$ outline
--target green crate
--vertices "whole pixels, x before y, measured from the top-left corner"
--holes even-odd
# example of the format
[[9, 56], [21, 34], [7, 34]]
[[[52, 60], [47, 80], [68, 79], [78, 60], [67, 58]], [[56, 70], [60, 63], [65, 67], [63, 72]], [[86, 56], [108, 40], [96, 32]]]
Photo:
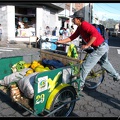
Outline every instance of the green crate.
[[12, 71], [11, 67], [18, 62], [22, 60], [26, 62], [30, 63], [34, 60], [40, 60], [39, 54], [28, 54], [30, 55], [16, 56], [8, 57], [0, 58], [0, 80], [3, 80], [4, 77], [11, 74], [12, 72]]
[[16, 57], [11, 57], [1, 58], [0, 61], [0, 80], [3, 80], [4, 77], [12, 73], [11, 67], [16, 63], [22, 60], [23, 60], [23, 56], [16, 56], [18, 57], [14, 56]]

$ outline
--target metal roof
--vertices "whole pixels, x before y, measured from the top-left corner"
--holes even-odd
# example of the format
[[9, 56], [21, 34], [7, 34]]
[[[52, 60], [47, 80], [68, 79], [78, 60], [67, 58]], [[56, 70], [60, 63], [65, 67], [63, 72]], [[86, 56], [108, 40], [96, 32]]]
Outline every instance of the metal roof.
[[26, 7], [35, 7], [46, 6], [52, 8], [53, 8], [58, 11], [60, 11], [64, 10], [64, 4], [66, 3], [62, 3], [62, 6], [61, 3], [49, 3], [35, 2], [37, 1], [33, 2], [8, 2], [10, 1], [7, 2], [3, 3], [5, 2], [2, 3], [1, 1], [1, 6], [8, 5], [20, 6], [23, 7], [21, 6]]

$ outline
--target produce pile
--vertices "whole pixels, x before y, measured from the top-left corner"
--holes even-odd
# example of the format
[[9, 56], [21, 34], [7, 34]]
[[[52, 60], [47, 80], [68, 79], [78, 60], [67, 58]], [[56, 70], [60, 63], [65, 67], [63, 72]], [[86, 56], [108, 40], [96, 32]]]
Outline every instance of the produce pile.
[[33, 73], [36, 72], [42, 72], [50, 70], [49, 67], [44, 67], [40, 61], [35, 60], [31, 63], [27, 63], [24, 61], [20, 61], [13, 65], [11, 69], [12, 69], [13, 73], [15, 72], [19, 72], [23, 69], [26, 68], [30, 68], [26, 73], [25, 77], [26, 76], [28, 76], [28, 75]]
[[10, 86], [10, 95], [13, 101], [18, 101], [19, 99], [23, 99], [23, 96], [22, 98], [21, 93], [16, 83], [12, 83]]
[[[61, 61], [53, 59], [52, 60], [42, 59], [44, 60], [40, 61], [35, 60], [30, 63], [28, 63], [24, 61], [20, 61], [14, 64], [11, 68], [11, 69], [13, 73], [7, 76], [6, 75], [2, 81], [0, 81], [0, 85], [8, 86], [9, 89], [10, 87], [10, 95], [13, 101], [22, 101], [24, 97], [31, 99], [33, 98], [34, 94], [34, 81], [36, 76], [39, 72], [43, 72], [48, 71], [62, 67], [64, 67], [64, 65]], [[66, 75], [64, 71], [65, 76], [64, 74], [63, 79], [67, 80], [66, 79], [66, 77], [69, 73], [67, 71]], [[77, 69], [72, 69], [75, 71], [77, 71]], [[73, 66], [72, 63], [71, 66]]]
[[[24, 61], [20, 61], [15, 64], [11, 67], [13, 73], [5, 77], [3, 81], [1, 83], [2, 85], [9, 86], [10, 88], [10, 95], [13, 101], [19, 101], [23, 100], [22, 94], [24, 93], [26, 97], [32, 98], [34, 94], [34, 91], [30, 83], [34, 83], [34, 77], [38, 72], [42, 72], [50, 70], [48, 66], [44, 67], [40, 61], [35, 60], [33, 61], [31, 62], [33, 63], [28, 63]], [[27, 90], [29, 91], [24, 91]], [[27, 85], [27, 89], [26, 87]], [[30, 81], [31, 80], [33, 81]]]

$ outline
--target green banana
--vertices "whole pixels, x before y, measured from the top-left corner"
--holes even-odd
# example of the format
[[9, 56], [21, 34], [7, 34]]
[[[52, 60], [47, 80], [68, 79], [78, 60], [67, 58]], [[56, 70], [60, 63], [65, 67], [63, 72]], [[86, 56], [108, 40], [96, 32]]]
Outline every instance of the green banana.
[[22, 71], [20, 70], [26, 68], [24, 67], [25, 61], [19, 61], [19, 62], [13, 65], [11, 69], [12, 69], [13, 72], [17, 72]]
[[18, 72], [22, 70], [20, 69], [22, 69], [26, 68], [24, 67], [25, 61], [19, 61], [16, 66], [16, 68]]

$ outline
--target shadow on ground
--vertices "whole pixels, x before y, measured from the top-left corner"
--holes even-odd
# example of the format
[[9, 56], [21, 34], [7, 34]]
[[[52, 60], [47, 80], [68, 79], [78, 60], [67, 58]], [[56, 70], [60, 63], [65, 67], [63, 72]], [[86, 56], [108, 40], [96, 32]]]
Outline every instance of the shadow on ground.
[[[26, 114], [26, 110], [17, 104], [18, 103], [12, 102], [12, 99], [8, 96], [4, 94], [0, 91], [0, 100], [4, 103], [5, 101], [5, 103], [16, 111], [24, 117], [27, 117], [31, 115], [31, 113], [27, 112]], [[7, 109], [7, 108], [6, 107], [6, 109]], [[13, 116], [14, 116], [14, 115], [13, 114]], [[16, 117], [17, 117], [17, 116], [16, 115]]]
[[85, 88], [83, 92], [85, 93], [85, 94], [90, 96], [100, 101], [109, 105], [109, 106], [113, 106], [112, 107], [117, 109], [120, 110], [120, 101], [117, 99], [106, 94], [100, 92], [95, 89], [96, 90], [88, 90], [86, 87], [86, 90]]

